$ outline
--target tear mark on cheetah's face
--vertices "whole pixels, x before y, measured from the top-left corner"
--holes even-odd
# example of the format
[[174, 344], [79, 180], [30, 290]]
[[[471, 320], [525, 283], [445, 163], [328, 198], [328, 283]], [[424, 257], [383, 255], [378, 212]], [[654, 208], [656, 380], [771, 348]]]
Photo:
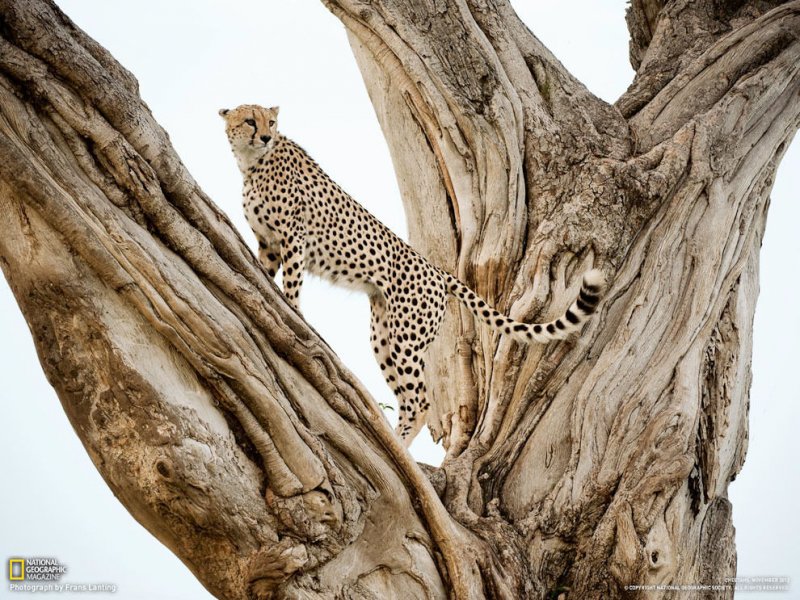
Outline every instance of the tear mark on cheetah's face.
[[240, 169], [244, 171], [248, 166], [256, 161], [274, 146], [277, 134], [277, 122], [279, 107], [266, 108], [256, 105], [243, 105], [233, 109], [219, 109], [219, 115], [224, 119], [228, 138], [239, 164]]

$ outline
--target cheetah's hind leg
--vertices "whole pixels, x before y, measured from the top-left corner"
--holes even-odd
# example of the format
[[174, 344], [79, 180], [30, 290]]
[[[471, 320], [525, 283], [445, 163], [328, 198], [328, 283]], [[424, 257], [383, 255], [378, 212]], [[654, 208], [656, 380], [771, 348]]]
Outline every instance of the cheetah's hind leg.
[[412, 364], [405, 362], [398, 369], [400, 382], [395, 392], [398, 397], [399, 409], [399, 418], [395, 432], [401, 439], [404, 445], [408, 448], [427, 421], [427, 414], [429, 407], [422, 368], [424, 364], [420, 357], [418, 362]]
[[407, 340], [402, 340], [400, 336], [393, 336], [390, 327], [391, 320], [383, 297], [379, 294], [370, 295], [371, 315], [371, 342], [374, 354], [385, 380], [397, 398], [399, 419], [395, 432], [407, 448], [425, 423], [425, 415], [429, 406], [426, 396], [422, 370], [424, 365], [419, 348], [415, 350]]

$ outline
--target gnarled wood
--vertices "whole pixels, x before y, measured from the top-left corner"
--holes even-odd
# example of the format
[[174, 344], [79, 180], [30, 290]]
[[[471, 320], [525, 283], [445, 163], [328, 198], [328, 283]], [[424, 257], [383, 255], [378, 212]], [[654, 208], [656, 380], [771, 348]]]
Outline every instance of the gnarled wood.
[[448, 450], [442, 469], [420, 468], [401, 447], [365, 390], [285, 302], [229, 223], [187, 173], [139, 96], [135, 79], [46, 0], [0, 0], [0, 233], [0, 263], [33, 333], [43, 367], [99, 471], [132, 514], [186, 562], [206, 587], [219, 597], [384, 598], [618, 598], [627, 586], [679, 582], [716, 583], [735, 572], [735, 552], [726, 486], [745, 460], [753, 314], [758, 287], [758, 253], [775, 169], [800, 123], [800, 2], [633, 2], [628, 13], [635, 81], [613, 107], [591, 95], [523, 25], [506, 0], [456, 0], [452, 2], [324, 0], [344, 24], [392, 153], [415, 247], [516, 319], [539, 320], [564, 311], [588, 266], [600, 266], [613, 282], [598, 316], [576, 340], [528, 348], [494, 335], [454, 308], [425, 363], [434, 406], [431, 428]]
[[[737, 10], [714, 3], [634, 3], [629, 11], [633, 63], [639, 69], [631, 89], [612, 108], [592, 96], [522, 26], [506, 2], [325, 2], [348, 27], [352, 46], [389, 144], [410, 223], [412, 242], [517, 318], [544, 318], [561, 310], [580, 273], [591, 261], [605, 267], [615, 280], [599, 319], [573, 344], [521, 348], [475, 327], [468, 314], [454, 320], [430, 354], [428, 380], [434, 379], [439, 421], [432, 424], [448, 448], [446, 506], [467, 527], [480, 532], [497, 553], [517, 549], [517, 563], [523, 565], [514, 575], [518, 595], [531, 594], [524, 580], [534, 576], [539, 592], [569, 589], [568, 598], [614, 598], [629, 584], [699, 581], [713, 573], [716, 582], [731, 574], [736, 561], [721, 557], [711, 571], [707, 539], [727, 540], [727, 557], [734, 556], [728, 511], [708, 512], [725, 501], [727, 484], [743, 464], [752, 318], [757, 293], [757, 258], [774, 171], [798, 124], [798, 3], [742, 5]], [[443, 376], [449, 364], [461, 366], [457, 383]], [[507, 563], [503, 566], [507, 579], [519, 567]], [[463, 431], [476, 433], [465, 443]]]

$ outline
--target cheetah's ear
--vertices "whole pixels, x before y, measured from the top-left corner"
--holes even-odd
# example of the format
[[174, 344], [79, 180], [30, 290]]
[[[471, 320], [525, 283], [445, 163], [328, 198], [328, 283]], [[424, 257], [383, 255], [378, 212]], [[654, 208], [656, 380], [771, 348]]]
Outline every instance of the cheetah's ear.
[[224, 118], [230, 111], [229, 109], [223, 109], [225, 108], [221, 109], [218, 112], [219, 115]]
[[279, 108], [278, 106], [274, 106], [269, 109], [269, 110], [274, 112], [275, 116], [277, 116], [279, 112]]

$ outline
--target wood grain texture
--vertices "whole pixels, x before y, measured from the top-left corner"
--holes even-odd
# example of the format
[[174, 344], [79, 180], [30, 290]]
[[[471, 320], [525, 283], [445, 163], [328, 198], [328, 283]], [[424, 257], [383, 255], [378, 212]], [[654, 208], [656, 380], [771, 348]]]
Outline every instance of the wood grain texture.
[[442, 468], [419, 467], [400, 446], [372, 399], [311, 328], [290, 308], [222, 213], [197, 186], [139, 96], [136, 79], [46, 0], [0, 0], [0, 261], [31, 330], [42, 365], [93, 462], [127, 509], [186, 563], [211, 592], [221, 598], [631, 598], [624, 586], [681, 582], [715, 583], [735, 573], [735, 545], [726, 486], [744, 464], [754, 309], [758, 291], [758, 256], [774, 174], [800, 119], [800, 2], [632, 2], [628, 15], [636, 79], [614, 106], [591, 95], [517, 18], [507, 0], [323, 0], [343, 23], [390, 149], [407, 214], [412, 245], [516, 319], [541, 320], [561, 313], [574, 297], [584, 270], [601, 267], [612, 283], [598, 314], [576, 340], [528, 347], [497, 337], [454, 307], [425, 364], [433, 402], [431, 429], [448, 451]]
[[[462, 524], [483, 536], [489, 554], [503, 557], [492, 574], [509, 585], [508, 597], [542, 597], [559, 590], [574, 598], [622, 597], [625, 585], [693, 581], [732, 574], [736, 561], [725, 558], [711, 571], [702, 531], [711, 522], [734, 557], [729, 512], [708, 520], [708, 511], [726, 498], [728, 483], [741, 467], [746, 449], [753, 311], [758, 289], [758, 254], [775, 168], [798, 126], [798, 3], [633, 2], [628, 15], [636, 80], [614, 107], [592, 97], [517, 19], [507, 2], [469, 1], [439, 4], [441, 22], [460, 20], [455, 39], [418, 26], [429, 3], [408, 1], [400, 11], [394, 3], [329, 0], [325, 4], [347, 25], [355, 55], [394, 158], [414, 244], [516, 318], [545, 318], [563, 309], [582, 271], [593, 264], [602, 267], [614, 281], [599, 318], [574, 343], [527, 348], [493, 337], [462, 313], [437, 341], [428, 364], [439, 420], [431, 425], [447, 446], [445, 506]], [[461, 76], [482, 78], [486, 86], [478, 106], [453, 84]], [[467, 67], [439, 61], [440, 45], [457, 54]]]

